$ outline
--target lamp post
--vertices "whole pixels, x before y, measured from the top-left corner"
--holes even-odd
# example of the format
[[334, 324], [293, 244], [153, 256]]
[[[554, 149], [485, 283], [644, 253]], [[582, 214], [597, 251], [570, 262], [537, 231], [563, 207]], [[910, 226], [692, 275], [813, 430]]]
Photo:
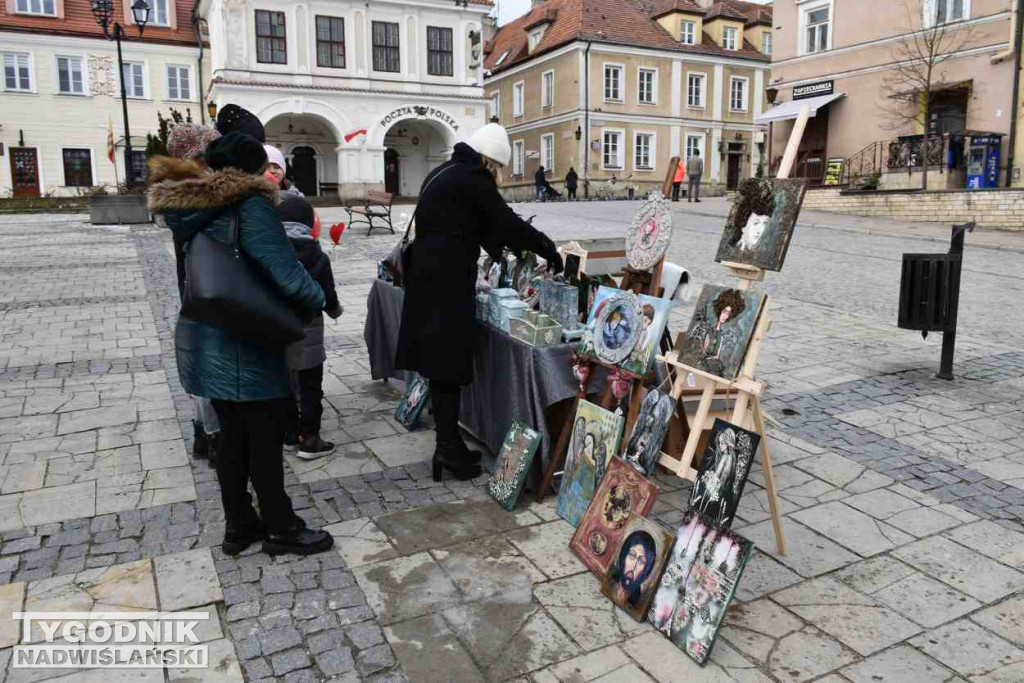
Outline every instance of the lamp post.
[[[120, 74], [121, 95], [124, 125], [125, 147], [125, 172], [127, 184], [131, 185], [135, 180], [134, 163], [128, 116], [126, 84], [121, 44], [122, 38], [128, 39], [127, 33], [119, 21], [112, 21], [114, 13], [114, 0], [91, 0], [91, 10], [96, 21], [102, 27], [105, 37], [116, 42], [117, 48], [118, 66]], [[130, 9], [134, 20], [137, 26], [141, 37], [149, 20], [151, 11], [150, 6], [146, 0], [135, 0]]]

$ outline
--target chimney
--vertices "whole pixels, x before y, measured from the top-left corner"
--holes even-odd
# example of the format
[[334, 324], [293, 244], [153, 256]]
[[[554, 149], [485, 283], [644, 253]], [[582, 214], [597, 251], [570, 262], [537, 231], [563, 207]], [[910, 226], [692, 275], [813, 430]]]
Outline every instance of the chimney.
[[539, 6], [545, 3], [547, 1], [545, 0], [531, 0], [531, 9], [537, 8]]

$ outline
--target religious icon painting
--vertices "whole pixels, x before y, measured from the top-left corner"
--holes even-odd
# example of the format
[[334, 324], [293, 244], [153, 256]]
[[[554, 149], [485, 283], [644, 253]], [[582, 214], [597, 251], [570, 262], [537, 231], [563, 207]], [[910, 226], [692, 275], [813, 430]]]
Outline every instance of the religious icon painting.
[[741, 575], [754, 546], [752, 542], [730, 531], [717, 527], [692, 509], [684, 517], [648, 614], [648, 621], [701, 666], [706, 664]]
[[593, 303], [580, 347], [579, 352], [611, 365], [618, 365], [630, 357], [640, 339], [644, 320], [639, 298], [634, 293], [605, 286], [601, 286]]
[[699, 512], [709, 521], [726, 529], [730, 528], [745, 484], [760, 441], [760, 435], [743, 429], [717, 417], [714, 423], [691, 494], [689, 508]]
[[716, 285], [705, 285], [697, 302], [679, 358], [681, 363], [727, 380], [735, 379], [741, 368], [764, 301], [764, 295], [756, 292], [738, 290]]
[[497, 467], [487, 486], [489, 492], [508, 512], [513, 510], [523, 486], [528, 471], [542, 437], [539, 433], [518, 420], [514, 420], [505, 438], [497, 459]]
[[622, 540], [614, 550], [607, 570], [602, 581], [602, 593], [637, 621], [643, 621], [657, 590], [663, 569], [675, 537], [658, 523], [635, 514], [630, 514], [629, 519], [622, 532]]
[[652, 475], [660, 457], [661, 447], [669, 427], [669, 423], [676, 409], [676, 400], [669, 395], [655, 388], [648, 391], [643, 400], [631, 434], [628, 439], [624, 456], [625, 462], [646, 476]]
[[424, 377], [416, 376], [414, 380], [409, 383], [406, 393], [396, 408], [395, 419], [404, 426], [407, 430], [412, 431], [416, 428], [421, 413], [429, 398], [429, 383]]
[[584, 516], [570, 542], [570, 547], [579, 559], [599, 578], [603, 578], [611, 563], [614, 551], [620, 545], [623, 531], [631, 513], [645, 517], [650, 513], [658, 492], [658, 487], [618, 457], [613, 456]]
[[781, 270], [802, 204], [806, 188], [806, 181], [798, 179], [755, 179], [745, 180], [738, 188], [723, 234], [716, 257], [716, 262], [735, 262], [773, 271]]
[[640, 270], [651, 270], [665, 254], [672, 237], [673, 223], [668, 200], [659, 193], [652, 193], [636, 213], [626, 234], [626, 249], [627, 259], [631, 267]]
[[631, 354], [619, 365], [622, 369], [637, 376], [644, 377], [653, 371], [656, 357], [662, 337], [668, 321], [671, 305], [669, 300], [656, 298], [640, 294], [638, 298], [641, 312], [639, 338]]
[[556, 506], [556, 514], [577, 527], [589, 506], [597, 486], [603, 477], [609, 461], [617, 451], [619, 445], [624, 424], [624, 418], [587, 401], [581, 399], [575, 416]]

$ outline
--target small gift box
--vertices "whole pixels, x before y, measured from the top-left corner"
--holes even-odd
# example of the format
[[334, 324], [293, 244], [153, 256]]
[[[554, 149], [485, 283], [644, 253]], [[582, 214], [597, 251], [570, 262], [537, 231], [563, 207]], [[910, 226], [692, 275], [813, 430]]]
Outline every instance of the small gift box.
[[577, 286], [551, 281], [542, 281], [540, 291], [540, 311], [555, 320], [565, 329], [572, 330], [581, 326], [578, 319], [579, 307], [579, 291]]
[[528, 305], [524, 302], [518, 299], [499, 299], [496, 311], [496, 319], [492, 324], [506, 333], [510, 333], [510, 320], [522, 318], [529, 309]]
[[499, 307], [502, 301], [518, 301], [518, 292], [510, 288], [499, 288], [491, 290], [489, 297], [488, 314], [487, 321], [496, 327], [500, 327], [500, 318]]
[[535, 313], [533, 318], [524, 317], [510, 320], [510, 334], [516, 339], [533, 346], [540, 347], [552, 346], [561, 342], [562, 334], [562, 326], [556, 321], [546, 315], [539, 315]]

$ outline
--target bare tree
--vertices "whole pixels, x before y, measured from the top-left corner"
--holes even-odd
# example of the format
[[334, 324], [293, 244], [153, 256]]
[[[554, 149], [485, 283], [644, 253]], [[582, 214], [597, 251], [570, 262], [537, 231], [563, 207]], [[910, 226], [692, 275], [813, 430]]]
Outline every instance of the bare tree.
[[900, 40], [895, 43], [891, 53], [893, 62], [884, 79], [882, 91], [883, 99], [883, 116], [888, 119], [892, 130], [919, 127], [923, 132], [921, 151], [923, 176], [922, 189], [928, 190], [928, 171], [930, 155], [930, 122], [934, 99], [941, 93], [960, 87], [960, 83], [949, 79], [947, 67], [959, 51], [973, 39], [973, 29], [963, 23], [964, 13], [962, 0], [904, 0], [906, 27]]

